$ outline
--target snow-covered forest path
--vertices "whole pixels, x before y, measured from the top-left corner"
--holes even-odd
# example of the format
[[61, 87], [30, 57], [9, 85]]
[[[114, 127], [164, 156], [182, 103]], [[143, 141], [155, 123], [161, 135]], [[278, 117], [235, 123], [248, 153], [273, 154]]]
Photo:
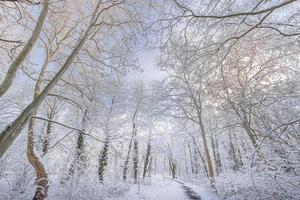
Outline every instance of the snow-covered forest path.
[[201, 198], [199, 194], [198, 194], [190, 187], [179, 181], [161, 177], [159, 176], [154, 176], [156, 177], [152, 177], [151, 181], [147, 184], [142, 184], [133, 186], [126, 194], [125, 198], [121, 196], [120, 200], [128, 199], [135, 200], [142, 200], [140, 199], [149, 200], [200, 200]]
[[186, 195], [189, 199], [194, 200], [201, 200], [201, 196], [194, 191], [193, 190], [192, 188], [188, 186], [184, 183], [180, 181], [176, 180], [173, 181], [175, 181], [180, 184], [181, 184], [182, 187], [185, 192]]

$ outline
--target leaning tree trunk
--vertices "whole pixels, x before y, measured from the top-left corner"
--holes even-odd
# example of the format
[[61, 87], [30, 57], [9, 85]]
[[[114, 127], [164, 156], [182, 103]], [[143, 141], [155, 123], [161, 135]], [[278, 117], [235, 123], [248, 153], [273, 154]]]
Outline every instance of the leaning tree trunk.
[[24, 47], [10, 66], [8, 70], [4, 79], [0, 85], [0, 97], [4, 95], [8, 90], [12, 84], [13, 80], [15, 79], [16, 73], [18, 69], [21, 65], [30, 52], [32, 48], [36, 42], [39, 37], [41, 31], [48, 11], [49, 5], [49, 0], [44, 0], [43, 7], [38, 19], [36, 25], [30, 38]]
[[[32, 118], [29, 120], [28, 129], [27, 150], [27, 156], [28, 160], [32, 166], [35, 170], [36, 174], [36, 182], [37, 188], [35, 193], [34, 200], [42, 200], [46, 198], [47, 197], [48, 185], [48, 176], [44, 167], [37, 156], [34, 151], [34, 132], [35, 120], [36, 119]], [[39, 95], [40, 89], [41, 84], [44, 78], [44, 76], [48, 63], [46, 59], [44, 63], [42, 66], [40, 74], [35, 86], [34, 99]], [[37, 111], [35, 110], [32, 115], [36, 115]]]
[[23, 111], [11, 124], [6, 127], [4, 131], [0, 135], [0, 159], [14, 141], [19, 135], [23, 128], [31, 117], [33, 113], [41, 104], [48, 94], [69, 68], [73, 62], [79, 51], [87, 39], [91, 30], [96, 22], [98, 10], [100, 6], [100, 0], [95, 9], [89, 25], [85, 32], [83, 36], [78, 42], [68, 58], [67, 59], [64, 64], [48, 84], [42, 91]]

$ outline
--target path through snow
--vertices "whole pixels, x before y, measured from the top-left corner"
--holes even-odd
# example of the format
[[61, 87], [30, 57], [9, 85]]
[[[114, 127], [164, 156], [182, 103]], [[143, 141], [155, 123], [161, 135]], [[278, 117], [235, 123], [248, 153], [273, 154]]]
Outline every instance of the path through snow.
[[199, 194], [198, 194], [189, 187], [182, 182], [177, 180], [173, 180], [182, 185], [183, 190], [184, 190], [187, 197], [191, 200], [201, 200], [201, 198]]
[[125, 197], [120, 198], [117, 200], [201, 200], [200, 194], [198, 194], [190, 187], [179, 181], [175, 181], [171, 179], [164, 178], [157, 176], [151, 178], [151, 182], [147, 184], [135, 185], [126, 193]]

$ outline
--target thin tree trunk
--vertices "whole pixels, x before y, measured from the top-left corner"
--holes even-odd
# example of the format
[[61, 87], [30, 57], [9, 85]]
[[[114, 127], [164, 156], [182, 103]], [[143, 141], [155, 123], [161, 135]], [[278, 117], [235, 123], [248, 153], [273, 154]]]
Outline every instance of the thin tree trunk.
[[84, 133], [86, 128], [87, 118], [87, 109], [86, 109], [83, 117], [82, 118], [81, 127], [81, 131], [78, 131], [77, 140], [76, 142], [75, 157], [73, 160], [69, 169], [67, 177], [64, 178], [61, 183], [65, 183], [64, 182], [69, 180], [74, 177], [75, 172], [78, 172], [79, 175], [81, 175], [86, 165], [86, 157], [84, 151]]
[[211, 120], [210, 119], [208, 120], [209, 124], [209, 128], [211, 140], [211, 142], [213, 153], [215, 164], [215, 166], [216, 174], [219, 175], [222, 169], [221, 159], [220, 156], [219, 151], [217, 138], [216, 138], [214, 133], [213, 130], [211, 123]]
[[201, 153], [201, 152], [196, 143], [196, 141], [194, 137], [192, 136], [191, 136], [193, 140], [193, 143], [196, 148], [199, 155], [202, 161], [205, 173], [207, 177], [208, 178], [209, 178], [208, 175], [208, 170], [207, 169], [205, 160]]
[[[123, 169], [123, 181], [125, 181], [127, 177], [128, 166], [130, 158], [131, 148], [133, 141], [136, 142], [136, 138], [135, 138], [137, 133], [136, 120], [137, 115], [139, 106], [141, 99], [139, 99], [134, 112], [132, 119], [132, 123], [133, 127], [132, 128], [132, 132], [129, 145], [128, 148], [127, 156], [126, 156]], [[134, 148], [136, 147], [138, 146], [134, 146]]]
[[197, 155], [196, 147], [194, 144], [193, 148], [194, 152], [194, 162], [195, 160], [194, 165], [194, 169], [195, 175], [197, 178], [199, 171], [199, 163]]
[[184, 146], [184, 157], [185, 165], [185, 169], [186, 175], [189, 175], [189, 171], [187, 159], [186, 148], [186, 146]]
[[148, 169], [150, 168], [148, 167], [150, 163], [151, 149], [151, 144], [150, 140], [151, 142], [150, 137], [151, 137], [149, 134], [149, 137], [147, 147], [145, 160], [144, 164], [143, 177], [144, 180], [147, 172], [147, 168]]
[[18, 69], [21, 65], [30, 52], [32, 48], [36, 42], [39, 37], [41, 31], [48, 11], [49, 5], [49, 0], [44, 0], [43, 7], [36, 24], [33, 32], [30, 38], [24, 47], [10, 66], [1, 84], [0, 85], [0, 97], [2, 97], [8, 90], [12, 84], [13, 80], [15, 79], [16, 73]]
[[152, 171], [152, 165], [153, 157], [150, 157], [150, 160], [148, 166], [148, 176], [151, 177]]
[[198, 93], [198, 97], [195, 97], [192, 89], [188, 81], [186, 81], [187, 86], [190, 93], [190, 97], [194, 104], [196, 111], [198, 120], [198, 124], [201, 132], [200, 133], [202, 137], [203, 147], [204, 147], [205, 155], [207, 163], [208, 174], [211, 188], [214, 193], [216, 193], [215, 180], [212, 162], [207, 142], [206, 133], [203, 122], [202, 113], [202, 106], [201, 97], [200, 93]]
[[237, 157], [239, 169], [240, 168], [244, 165], [243, 164], [242, 155], [239, 147], [237, 139], [235, 133], [234, 134], [234, 138], [236, 146], [238, 158]]
[[193, 175], [195, 175], [194, 165], [193, 160], [192, 152], [191, 151], [190, 145], [188, 142], [188, 148], [190, 157], [191, 165], [191, 170]]
[[137, 129], [136, 129], [134, 137], [134, 145], [133, 149], [134, 149], [133, 161], [133, 165], [134, 183], [137, 184], [138, 178], [138, 171], [139, 155], [138, 145], [137, 136]]
[[48, 151], [50, 137], [52, 130], [52, 121], [51, 123], [52, 117], [48, 117], [49, 120], [51, 120], [47, 122], [46, 134], [44, 138], [43, 139], [42, 144], [43, 142], [43, 146], [42, 150], [44, 156]]
[[110, 122], [113, 109], [113, 106], [115, 102], [115, 97], [113, 97], [110, 108], [106, 122], [105, 128], [105, 132], [104, 130], [106, 136], [105, 141], [103, 148], [100, 153], [99, 158], [98, 174], [99, 180], [102, 183], [104, 179], [103, 176], [105, 169], [105, 168], [107, 165], [108, 157], [108, 153], [110, 141]]
[[106, 165], [107, 167], [108, 155], [108, 151], [109, 147], [110, 137], [107, 135], [105, 139], [105, 142], [103, 148], [100, 153], [99, 158], [98, 175], [98, 176], [100, 183], [103, 183], [104, 177], [103, 177], [105, 169]]
[[233, 162], [232, 169], [236, 171], [237, 170], [241, 167], [237, 157], [236, 154], [235, 148], [234, 146], [231, 132], [229, 130], [229, 156]]
[[44, 138], [42, 140], [42, 150], [44, 156], [48, 151], [48, 149], [50, 141], [50, 136], [52, 132], [52, 122], [50, 122], [54, 119], [55, 113], [55, 106], [54, 106], [49, 110], [51, 111], [47, 112], [47, 116], [49, 121], [47, 121], [46, 133], [45, 134]]
[[206, 135], [203, 124], [201, 119], [200, 118], [201, 123], [200, 121], [200, 127], [202, 138], [203, 145], [204, 149], [207, 162], [208, 175], [209, 177], [211, 187], [214, 192], [216, 190], [215, 185], [215, 181], [214, 176], [213, 167], [210, 154], [209, 152], [208, 145], [206, 139]]
[[176, 165], [172, 158], [169, 158], [169, 166], [172, 178], [175, 179], [176, 177]]
[[126, 156], [123, 169], [123, 180], [124, 182], [127, 178], [128, 165], [130, 158], [131, 148], [133, 140], [134, 130], [133, 130], [130, 141], [128, 148], [127, 156]]
[[215, 181], [214, 173], [213, 168], [211, 157], [209, 151], [208, 145], [207, 142], [206, 133], [202, 119], [202, 109], [200, 99], [199, 100], [199, 104], [197, 107], [197, 113], [199, 124], [200, 129], [202, 138], [203, 145], [207, 162], [207, 166], [209, 179], [211, 188], [213, 192], [216, 192]]
[[232, 139], [231, 133], [229, 130], [229, 154], [230, 160], [234, 161], [233, 162], [232, 169], [236, 171], [236, 169], [237, 171], [239, 167], [238, 166], [238, 162], [236, 156], [235, 150]]
[[221, 164], [220, 156], [218, 148], [218, 145], [217, 141], [212, 132], [211, 133], [211, 141], [212, 147], [214, 158], [215, 164], [216, 174], [218, 175], [220, 174], [222, 165]]

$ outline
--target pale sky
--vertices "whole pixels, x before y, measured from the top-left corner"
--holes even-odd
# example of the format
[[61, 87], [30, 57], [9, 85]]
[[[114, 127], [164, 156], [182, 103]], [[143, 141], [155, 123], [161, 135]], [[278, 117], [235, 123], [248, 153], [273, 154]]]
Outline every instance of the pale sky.
[[155, 80], [160, 80], [163, 78], [164, 74], [163, 72], [158, 70], [156, 64], [156, 58], [159, 54], [159, 51], [157, 50], [150, 49], [146, 49], [137, 54], [138, 55], [140, 67], [143, 69], [143, 72], [130, 72], [127, 76], [127, 80], [130, 81], [136, 81], [141, 80], [145, 82], [146, 83], [148, 83]]

